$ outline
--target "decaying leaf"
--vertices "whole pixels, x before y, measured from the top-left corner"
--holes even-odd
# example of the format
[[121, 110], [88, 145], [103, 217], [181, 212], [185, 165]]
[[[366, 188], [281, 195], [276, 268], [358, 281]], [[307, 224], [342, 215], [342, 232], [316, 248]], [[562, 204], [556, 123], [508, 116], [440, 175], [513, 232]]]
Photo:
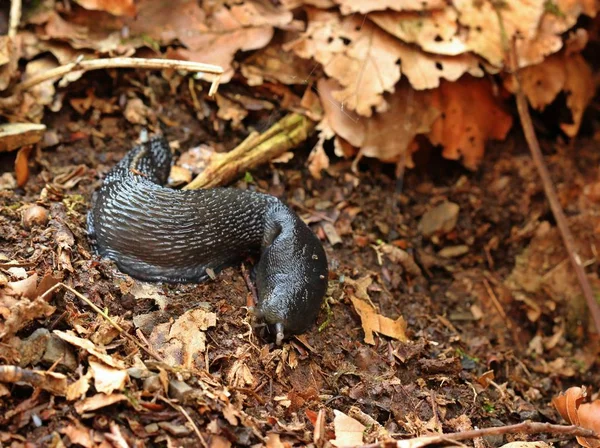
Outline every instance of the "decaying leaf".
[[96, 391], [101, 393], [110, 394], [116, 390], [122, 390], [124, 387], [129, 377], [126, 369], [116, 369], [105, 364], [91, 360], [89, 362], [90, 369], [93, 375]]
[[412, 143], [418, 134], [427, 134], [440, 112], [433, 106], [431, 93], [427, 91], [415, 91], [406, 83], [401, 83], [393, 94], [386, 96], [387, 106], [386, 110], [378, 113], [369, 119], [364, 119], [346, 111], [342, 107], [333, 97], [337, 83], [333, 80], [318, 80], [318, 90], [325, 113], [324, 121], [320, 126], [321, 130], [328, 126], [337, 135], [343, 138], [354, 147], [359, 148], [359, 155], [377, 158], [386, 162], [397, 163], [401, 162], [406, 166], [413, 167], [412, 156]]
[[71, 332], [66, 332], [58, 330], [54, 330], [54, 333], [59, 336], [62, 340], [82, 349], [99, 359], [106, 364], [116, 369], [124, 369], [125, 367], [123, 361], [109, 355], [102, 349], [89, 340], [78, 337]]
[[354, 294], [350, 295], [350, 298], [355, 310], [361, 319], [362, 326], [365, 333], [365, 343], [375, 345], [374, 332], [405, 342], [408, 340], [406, 333], [406, 323], [401, 315], [395, 320], [394, 320], [379, 314], [373, 305], [368, 295], [368, 288], [372, 282], [371, 276], [366, 276], [358, 280], [346, 279], [346, 283], [350, 284], [355, 290]]
[[4, 365], [0, 367], [0, 382], [11, 383], [22, 383], [48, 391], [53, 394], [63, 396], [66, 394], [68, 381], [67, 377], [63, 374], [55, 372], [25, 369], [15, 366]]
[[446, 4], [446, 0], [333, 0], [339, 5], [343, 14], [361, 13], [362, 14], [389, 9], [397, 11], [424, 11], [443, 8]]
[[78, 4], [87, 9], [105, 11], [117, 16], [123, 15], [134, 16], [136, 12], [136, 8], [134, 0], [75, 0]]
[[46, 129], [46, 126], [42, 124], [26, 123], [6, 123], [4, 124], [0, 124], [0, 152], [14, 150], [24, 146], [32, 145], [40, 141]]
[[457, 160], [462, 158], [463, 164], [470, 169], [476, 169], [483, 157], [486, 142], [491, 139], [501, 140], [505, 138], [512, 125], [512, 116], [505, 111], [500, 102], [494, 95], [490, 82], [486, 79], [477, 79], [467, 76], [454, 83], [442, 82], [441, 87], [433, 92], [433, 105], [442, 113], [434, 123], [429, 138], [433, 144], [443, 146], [443, 154], [445, 158]]
[[74, 404], [75, 409], [79, 414], [100, 409], [122, 401], [127, 401], [128, 399], [126, 395], [122, 394], [113, 394], [109, 395], [103, 394], [97, 394], [91, 397], [90, 397], [78, 402]]
[[[553, 102], [562, 90], [566, 93], [567, 105], [571, 112], [571, 123], [561, 123], [561, 128], [568, 136], [573, 137], [578, 133], [584, 111], [594, 95], [594, 81], [591, 69], [580, 53], [570, 54], [562, 52], [547, 58], [539, 64], [523, 68], [520, 75], [522, 89], [532, 107], [540, 111]], [[516, 90], [515, 80], [511, 77], [506, 79], [505, 84], [512, 92]]]
[[335, 439], [330, 441], [335, 447], [352, 446], [358, 446], [363, 444], [363, 435], [366, 428], [363, 424], [345, 414], [340, 411], [334, 409], [333, 411], [335, 416], [334, 421]]
[[205, 332], [207, 329], [216, 325], [216, 317], [215, 313], [208, 312], [201, 309], [195, 309], [186, 312], [174, 322], [157, 325], [152, 332], [149, 339], [153, 349], [160, 353], [164, 353], [165, 361], [173, 365], [180, 365], [186, 368], [194, 368], [196, 357], [205, 351], [206, 336]]

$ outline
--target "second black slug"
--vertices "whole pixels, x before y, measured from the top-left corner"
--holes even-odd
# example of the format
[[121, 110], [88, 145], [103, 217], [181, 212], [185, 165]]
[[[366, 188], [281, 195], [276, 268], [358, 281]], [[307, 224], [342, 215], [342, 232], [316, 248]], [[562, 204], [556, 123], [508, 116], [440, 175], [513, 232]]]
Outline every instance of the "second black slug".
[[139, 280], [173, 282], [201, 282], [208, 278], [207, 268], [217, 272], [222, 268], [250, 253], [260, 253], [260, 258], [255, 269], [258, 296], [257, 313], [265, 322], [279, 344], [285, 337], [304, 332], [314, 323], [327, 287], [328, 270], [325, 252], [319, 239], [297, 215], [275, 197], [260, 193], [229, 188], [220, 188], [201, 190], [176, 190], [164, 187], [169, 174], [172, 158], [168, 142], [160, 135], [134, 148], [107, 174], [101, 187], [94, 195], [88, 218], [88, 230], [94, 246], [100, 255], [114, 260], [120, 270]]

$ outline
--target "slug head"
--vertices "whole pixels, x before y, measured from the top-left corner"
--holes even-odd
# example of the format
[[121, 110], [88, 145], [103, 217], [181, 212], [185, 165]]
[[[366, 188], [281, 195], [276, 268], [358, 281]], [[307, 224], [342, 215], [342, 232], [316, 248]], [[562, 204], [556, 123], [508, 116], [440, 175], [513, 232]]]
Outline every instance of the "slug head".
[[259, 298], [257, 313], [267, 326], [268, 330], [278, 345], [286, 338], [306, 331], [315, 321], [327, 288], [328, 272], [326, 255], [321, 243], [313, 232], [294, 214], [281, 204], [275, 211], [268, 213], [261, 254], [256, 270], [256, 281]]

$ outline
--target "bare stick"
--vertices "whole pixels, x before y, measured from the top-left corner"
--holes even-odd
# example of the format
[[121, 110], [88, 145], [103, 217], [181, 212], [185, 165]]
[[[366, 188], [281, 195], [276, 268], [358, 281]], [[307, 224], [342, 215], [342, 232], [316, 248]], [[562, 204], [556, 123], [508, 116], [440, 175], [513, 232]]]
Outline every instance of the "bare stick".
[[50, 288], [39, 297], [43, 299], [55, 290], [61, 287], [65, 288], [92, 308], [92, 309], [106, 320], [122, 335], [131, 342], [135, 344], [139, 348], [161, 363], [165, 361], [158, 355], [148, 348], [146, 347], [128, 333], [105, 312], [83, 295], [74, 289], [64, 283], [60, 282]]
[[307, 118], [295, 112], [286, 116], [262, 134], [253, 133], [237, 147], [225, 154], [220, 154], [211, 161], [203, 172], [198, 175], [194, 180], [184, 187], [185, 190], [213, 187], [226, 184], [232, 181], [240, 174], [259, 165], [275, 158], [307, 139], [314, 124]]
[[27, 90], [34, 86], [46, 81], [62, 77], [67, 74], [74, 71], [87, 71], [111, 68], [124, 68], [163, 69], [183, 70], [192, 72], [205, 73], [215, 75], [208, 93], [214, 94], [220, 81], [220, 76], [223, 72], [222, 67], [214, 65], [195, 62], [169, 59], [152, 59], [136, 58], [118, 57], [116, 58], [105, 58], [89, 60], [79, 60], [47, 71], [33, 76], [17, 85], [14, 91], [19, 92]]
[[8, 36], [13, 39], [16, 36], [21, 17], [21, 0], [12, 0], [11, 5], [9, 19], [9, 25]]
[[429, 445], [436, 444], [443, 444], [454, 441], [466, 440], [493, 435], [516, 434], [532, 434], [547, 433], [598, 439], [598, 435], [592, 430], [573, 425], [559, 425], [546, 423], [532, 422], [525, 422], [517, 424], [497, 427], [492, 427], [452, 433], [426, 436], [403, 440], [389, 440], [360, 446], [359, 448], [418, 448]]
[[596, 333], [600, 336], [600, 307], [594, 298], [593, 292], [584, 270], [580, 256], [577, 254], [574, 240], [556, 193], [554, 186], [544, 160], [533, 126], [526, 99], [521, 86], [520, 74], [518, 68], [518, 57], [514, 40], [509, 52], [513, 74], [516, 81], [516, 102], [524, 134], [543, 185], [544, 190], [548, 200], [570, 260], [580, 285], [595, 326]]

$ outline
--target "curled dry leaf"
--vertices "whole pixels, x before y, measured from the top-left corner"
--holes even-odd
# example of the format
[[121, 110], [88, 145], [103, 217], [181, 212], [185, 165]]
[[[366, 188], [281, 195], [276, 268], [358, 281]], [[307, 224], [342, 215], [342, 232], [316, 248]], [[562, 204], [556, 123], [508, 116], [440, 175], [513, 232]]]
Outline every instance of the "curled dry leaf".
[[24, 383], [34, 387], [40, 388], [56, 395], [64, 396], [66, 393], [68, 381], [67, 377], [61, 373], [46, 371], [40, 371], [25, 369], [15, 366], [4, 365], [0, 367], [0, 382], [9, 383]]
[[442, 82], [441, 87], [433, 92], [433, 105], [443, 113], [434, 123], [432, 129], [428, 136], [432, 144], [443, 146], [443, 157], [450, 159], [457, 160], [462, 158], [463, 164], [470, 169], [476, 169], [483, 157], [486, 142], [490, 139], [503, 140], [512, 126], [512, 116], [505, 111], [498, 98], [494, 95], [490, 81], [486, 79], [477, 79], [467, 76], [454, 83]]
[[[557, 410], [565, 420], [571, 424], [580, 426], [584, 428], [593, 430], [600, 435], [600, 400], [595, 400], [590, 403], [584, 403], [587, 396], [587, 392], [585, 387], [571, 387], [565, 392], [552, 399], [552, 403]], [[591, 438], [577, 437], [578, 442], [583, 446], [587, 448], [600, 448], [600, 440]]]

